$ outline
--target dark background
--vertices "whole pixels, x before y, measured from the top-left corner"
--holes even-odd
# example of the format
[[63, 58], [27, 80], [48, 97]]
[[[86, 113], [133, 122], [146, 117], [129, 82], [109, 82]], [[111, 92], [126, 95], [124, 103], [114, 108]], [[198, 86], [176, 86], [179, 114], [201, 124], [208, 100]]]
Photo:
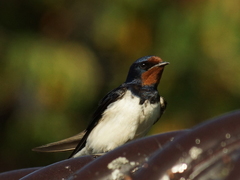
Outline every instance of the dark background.
[[156, 55], [171, 63], [165, 70], [159, 88], [161, 94], [168, 102], [167, 110], [163, 117], [152, 129], [151, 134], [193, 127], [203, 121], [213, 117], [239, 108], [240, 94], [240, 20], [239, 1], [235, 0], [191, 0], [154, 0], [150, 1], [142, 0], [133, 1], [121, 0], [111, 1], [105, 0], [101, 1], [91, 0], [87, 1], [67, 0], [0, 0], [0, 172], [20, 168], [43, 166], [67, 158], [69, 153], [48, 154], [32, 152], [31, 148], [74, 135], [85, 128], [100, 99], [109, 91], [124, 82], [130, 65], [138, 58], [147, 55]]

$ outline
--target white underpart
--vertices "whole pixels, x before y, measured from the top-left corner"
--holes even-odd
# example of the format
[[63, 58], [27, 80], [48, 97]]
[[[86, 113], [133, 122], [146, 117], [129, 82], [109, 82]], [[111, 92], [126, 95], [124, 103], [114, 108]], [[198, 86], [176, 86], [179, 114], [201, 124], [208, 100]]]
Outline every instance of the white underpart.
[[147, 134], [154, 122], [159, 118], [160, 114], [160, 103], [150, 104], [150, 101], [146, 101], [141, 105], [139, 104], [140, 98], [132, 94], [128, 89], [123, 97], [123, 98], [109, 105], [106, 111], [104, 112], [101, 120], [98, 124], [92, 131], [89, 136], [87, 140], [86, 145], [83, 149], [73, 156], [75, 157], [92, 154], [97, 154], [107, 152], [129, 141], [137, 138], [142, 137]]

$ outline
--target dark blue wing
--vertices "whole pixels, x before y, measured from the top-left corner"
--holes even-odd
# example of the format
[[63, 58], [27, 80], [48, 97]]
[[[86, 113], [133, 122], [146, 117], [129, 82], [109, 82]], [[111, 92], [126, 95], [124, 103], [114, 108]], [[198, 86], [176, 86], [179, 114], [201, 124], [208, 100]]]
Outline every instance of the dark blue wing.
[[98, 107], [94, 113], [91, 121], [86, 130], [86, 133], [80, 141], [75, 149], [72, 153], [69, 158], [70, 158], [78, 152], [83, 148], [85, 147], [86, 143], [86, 141], [89, 135], [96, 125], [98, 124], [102, 117], [103, 112], [105, 111], [110, 104], [122, 98], [125, 93], [127, 89], [127, 86], [124, 84], [122, 85], [108, 93], [100, 102]]

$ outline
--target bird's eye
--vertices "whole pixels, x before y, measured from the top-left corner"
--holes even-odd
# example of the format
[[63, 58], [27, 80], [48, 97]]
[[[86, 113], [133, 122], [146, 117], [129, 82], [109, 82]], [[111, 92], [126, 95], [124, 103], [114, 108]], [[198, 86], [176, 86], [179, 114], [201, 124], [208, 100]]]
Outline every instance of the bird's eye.
[[143, 61], [140, 65], [140, 66], [142, 69], [146, 69], [147, 68], [147, 64], [144, 62]]

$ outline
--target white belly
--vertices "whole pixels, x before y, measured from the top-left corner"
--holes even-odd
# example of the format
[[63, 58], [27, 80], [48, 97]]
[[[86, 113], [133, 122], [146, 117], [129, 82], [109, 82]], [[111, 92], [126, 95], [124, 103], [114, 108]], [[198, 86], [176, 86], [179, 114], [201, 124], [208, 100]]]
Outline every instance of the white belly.
[[87, 140], [86, 145], [80, 152], [76, 154], [78, 156], [86, 154], [92, 154], [103, 153], [111, 150], [131, 140], [144, 136], [148, 132], [155, 121], [159, 118], [160, 112], [160, 107], [159, 103], [151, 104], [147, 101], [141, 105], [139, 104], [140, 98], [132, 95], [132, 93], [128, 90], [122, 99], [121, 99], [116, 102], [112, 103], [104, 113], [101, 120], [98, 124], [92, 131], [89, 136]]

